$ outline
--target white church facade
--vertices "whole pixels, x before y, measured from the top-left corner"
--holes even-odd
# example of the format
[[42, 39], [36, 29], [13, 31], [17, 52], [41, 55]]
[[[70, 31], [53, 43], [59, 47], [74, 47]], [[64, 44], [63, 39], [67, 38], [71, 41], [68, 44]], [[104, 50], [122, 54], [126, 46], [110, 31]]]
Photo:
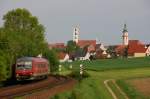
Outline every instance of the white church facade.
[[123, 45], [127, 46], [129, 42], [128, 33], [126, 24], [124, 24], [123, 33], [122, 37], [123, 43]]

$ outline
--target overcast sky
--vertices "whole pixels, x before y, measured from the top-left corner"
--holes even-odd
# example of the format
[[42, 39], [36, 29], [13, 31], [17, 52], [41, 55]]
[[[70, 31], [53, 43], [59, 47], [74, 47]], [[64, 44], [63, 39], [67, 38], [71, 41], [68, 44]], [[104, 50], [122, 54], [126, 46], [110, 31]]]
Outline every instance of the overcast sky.
[[129, 39], [138, 39], [143, 42], [150, 43], [150, 0], [0, 0], [0, 26], [4, 25], [3, 24], [2, 18], [4, 14], [5, 14], [10, 10], [17, 8], [25, 8], [29, 10], [32, 14], [33, 16], [37, 16], [39, 19], [40, 23], [44, 25], [46, 29], [46, 38], [49, 43], [60, 42], [65, 42], [72, 39], [73, 27], [77, 25], [81, 26], [80, 27], [80, 39], [94, 39], [98, 38], [101, 42], [107, 45], [110, 44], [119, 44], [122, 42], [121, 38], [122, 34], [123, 24], [126, 22], [129, 33]]

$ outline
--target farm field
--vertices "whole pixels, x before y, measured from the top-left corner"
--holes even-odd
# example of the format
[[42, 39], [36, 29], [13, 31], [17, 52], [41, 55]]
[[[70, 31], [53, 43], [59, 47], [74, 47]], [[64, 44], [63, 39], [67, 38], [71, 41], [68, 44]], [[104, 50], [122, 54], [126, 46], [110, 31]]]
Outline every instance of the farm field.
[[87, 70], [97, 71], [101, 71], [116, 69], [114, 70], [119, 69], [130, 69], [134, 68], [133, 69], [137, 68], [150, 67], [150, 57], [146, 57], [144, 58], [138, 58], [122, 59], [103, 59], [99, 60], [87, 61], [77, 61], [70, 63], [62, 63], [63, 66], [67, 68], [69, 68], [69, 65], [72, 65], [73, 67], [73, 69], [79, 69], [79, 65], [82, 64], [83, 64], [84, 68]]
[[[98, 60], [91, 62], [85, 61], [87, 62], [76, 62], [72, 63], [73, 68], [71, 71], [69, 68], [70, 63], [68, 63], [62, 64], [65, 69], [60, 73], [64, 74], [66, 74], [65, 75], [73, 70], [79, 70], [79, 64], [83, 63], [82, 64], [86, 67], [84, 67], [86, 71], [90, 76], [84, 79], [76, 85], [76, 87], [71, 91], [59, 94], [51, 98], [54, 99], [113, 99], [112, 95], [111, 95], [106, 87], [105, 88], [104, 81], [107, 80], [112, 79], [116, 80], [117, 83], [119, 79], [120, 80], [125, 81], [129, 79], [135, 79], [135, 78], [140, 80], [142, 78], [149, 78], [150, 76], [150, 58], [148, 57], [144, 58], [140, 58], [128, 59], [123, 59], [105, 60]], [[129, 99], [147, 99], [147, 98], [140, 96], [143, 98], [136, 98], [140, 95], [139, 94], [129, 95], [125, 92], [127, 95]], [[115, 91], [117, 91], [114, 85], [110, 85], [110, 86], [114, 92], [114, 93], [118, 93]], [[116, 94], [118, 99], [120, 99], [120, 97], [124, 97], [124, 96], [120, 94]], [[123, 88], [125, 86], [120, 84], [119, 83], [120, 88]], [[134, 90], [131, 92], [136, 93]], [[125, 87], [129, 87], [130, 89], [130, 85]], [[127, 98], [123, 98], [121, 99], [125, 99]], [[149, 90], [150, 92], [150, 89]]]
[[143, 95], [147, 97], [150, 97], [150, 78], [143, 78], [139, 79], [135, 79], [127, 80], [126, 82], [133, 86], [135, 89]]

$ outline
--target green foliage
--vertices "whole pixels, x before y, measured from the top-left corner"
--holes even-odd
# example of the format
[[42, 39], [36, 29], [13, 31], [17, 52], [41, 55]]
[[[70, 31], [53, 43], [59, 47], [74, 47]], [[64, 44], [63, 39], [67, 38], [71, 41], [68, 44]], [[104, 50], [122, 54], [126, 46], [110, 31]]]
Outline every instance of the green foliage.
[[67, 42], [67, 46], [66, 50], [69, 54], [70, 53], [74, 52], [78, 49], [80, 48], [76, 45], [76, 43], [71, 40]]
[[40, 23], [39, 25], [38, 19], [34, 16], [32, 16], [30, 12], [28, 10], [24, 9], [21, 9], [19, 8], [8, 12], [3, 18], [4, 22], [4, 31], [6, 34], [6, 38], [8, 41], [8, 46], [13, 56], [14, 55], [16, 56], [14, 57], [29, 56], [37, 56], [37, 55], [42, 53], [45, 48], [47, 47], [46, 42], [44, 39], [44, 28]]
[[[43, 32], [43, 26], [40, 25], [37, 18], [35, 16], [31, 16], [33, 15], [26, 9], [17, 8], [17, 9], [12, 10], [8, 12], [8, 13], [3, 16], [4, 23], [4, 27], [10, 30], [11, 31], [21, 32], [28, 31], [37, 32], [37, 31], [41, 33]], [[30, 32], [27, 33], [30, 34]]]
[[117, 58], [117, 55], [115, 51], [115, 46], [109, 46], [107, 50], [106, 49], [107, 53], [109, 53], [110, 54], [112, 58]]
[[[45, 39], [44, 38], [44, 33], [45, 29], [44, 29], [43, 25], [40, 24], [37, 17], [33, 16], [32, 15], [28, 10], [19, 8], [10, 11], [3, 16], [4, 24], [4, 26], [0, 28], [0, 48], [7, 58], [7, 62], [4, 61], [3, 64], [1, 61], [1, 65], [0, 70], [2, 71], [6, 70], [5, 73], [10, 72], [9, 74], [11, 74], [11, 71], [12, 66], [15, 62], [18, 57], [27, 56], [37, 56], [37, 55], [45, 53], [45, 49], [48, 49], [48, 44], [47, 44]], [[5, 59], [5, 57], [1, 55], [2, 59]], [[8, 78], [4, 76], [3, 76], [3, 78]], [[5, 68], [7, 67], [7, 71]]]
[[51, 99], [76, 99], [72, 97], [74, 96], [71, 95], [71, 92], [64, 92], [66, 93], [56, 95], [50, 98]]
[[51, 50], [47, 49], [48, 50], [44, 53], [44, 57], [45, 57], [49, 60], [50, 64], [50, 71], [53, 72], [58, 70], [58, 67], [59, 63], [57, 55], [55, 50]]
[[74, 70], [70, 73], [72, 74], [69, 74], [69, 76], [74, 78], [78, 80], [81, 80], [90, 76], [86, 71], [85, 72], [84, 70], [82, 75], [80, 75], [80, 71], [78, 70]]
[[7, 59], [8, 61], [8, 54], [5, 52], [1, 50], [0, 51], [0, 81], [6, 80], [9, 76], [10, 72], [9, 74], [9, 69], [8, 64], [9, 66]]
[[7, 48], [8, 44], [8, 40], [6, 36], [6, 34], [4, 30], [4, 28], [0, 28], [0, 49], [3, 50]]
[[[98, 85], [99, 87], [99, 83], [95, 82], [95, 80], [90, 78], [85, 78], [87, 79], [83, 79], [82, 82], [78, 83], [73, 90], [69, 92], [65, 92], [54, 96], [52, 99], [106, 99], [101, 95]], [[108, 99], [110, 98], [105, 98]]]
[[121, 87], [124, 92], [127, 93], [128, 97], [131, 99], [145, 99], [144, 96], [143, 96], [138, 92], [130, 85], [125, 82], [126, 81], [121, 80], [117, 80], [117, 84]]

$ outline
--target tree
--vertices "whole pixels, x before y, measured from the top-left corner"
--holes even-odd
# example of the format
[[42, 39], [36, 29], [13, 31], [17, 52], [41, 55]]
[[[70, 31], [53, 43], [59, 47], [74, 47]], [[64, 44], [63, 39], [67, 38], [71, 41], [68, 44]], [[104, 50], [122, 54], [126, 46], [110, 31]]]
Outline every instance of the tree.
[[8, 45], [7, 46], [8, 43], [6, 42], [8, 42], [6, 37], [6, 33], [5, 33], [3, 28], [0, 28], [0, 49], [6, 49]]
[[9, 46], [12, 51], [12, 53], [16, 53], [20, 56], [24, 56], [26, 55], [31, 56], [35, 56], [41, 53], [46, 46], [46, 42], [44, 38], [44, 31], [45, 31], [43, 26], [39, 23], [37, 18], [36, 17], [31, 15], [31, 14], [28, 10], [24, 9], [23, 9], [17, 8], [19, 9], [9, 11], [3, 18], [4, 22], [4, 28], [6, 33], [8, 37], [9, 42]]
[[[4, 56], [0, 56], [0, 81], [2, 81], [6, 79], [7, 77], [7, 67], [4, 65], [8, 64], [6, 62], [8, 61], [6, 61]], [[2, 51], [0, 51], [0, 54], [2, 54]]]
[[9, 54], [3, 50], [0, 49], [0, 81], [7, 80], [5, 79], [9, 78], [10, 74], [9, 69], [9, 64], [8, 66], [9, 62]]
[[115, 46], [109, 46], [107, 50], [107, 54], [108, 52], [111, 56], [111, 58], [117, 58], [117, 54], [115, 50]]
[[[0, 60], [6, 59], [7, 62], [4, 62], [6, 61], [0, 63], [0, 72], [5, 70], [7, 66], [7, 74], [11, 74], [11, 70], [12, 66], [15, 62], [18, 57], [27, 56], [38, 56], [36, 55], [45, 53], [45, 49], [48, 49], [48, 45], [45, 40], [44, 35], [45, 30], [43, 25], [40, 24], [37, 17], [33, 16], [32, 15], [28, 10], [19, 8], [10, 11], [3, 16], [4, 24], [4, 26], [0, 28], [0, 51], [4, 53], [6, 55], [1, 56]], [[2, 76], [5, 78], [6, 78], [6, 76]], [[4, 57], [5, 56], [7, 57]]]
[[76, 43], [71, 40], [67, 42], [67, 46], [66, 50], [69, 54], [70, 53], [74, 52], [78, 49], [80, 48], [76, 45]]
[[123, 53], [123, 57], [126, 58], [128, 57], [128, 46], [124, 48]]
[[44, 54], [44, 57], [48, 59], [50, 63], [50, 71], [53, 72], [58, 70], [58, 67], [59, 63], [57, 55], [55, 50], [52, 49], [52, 50], [47, 49]]

